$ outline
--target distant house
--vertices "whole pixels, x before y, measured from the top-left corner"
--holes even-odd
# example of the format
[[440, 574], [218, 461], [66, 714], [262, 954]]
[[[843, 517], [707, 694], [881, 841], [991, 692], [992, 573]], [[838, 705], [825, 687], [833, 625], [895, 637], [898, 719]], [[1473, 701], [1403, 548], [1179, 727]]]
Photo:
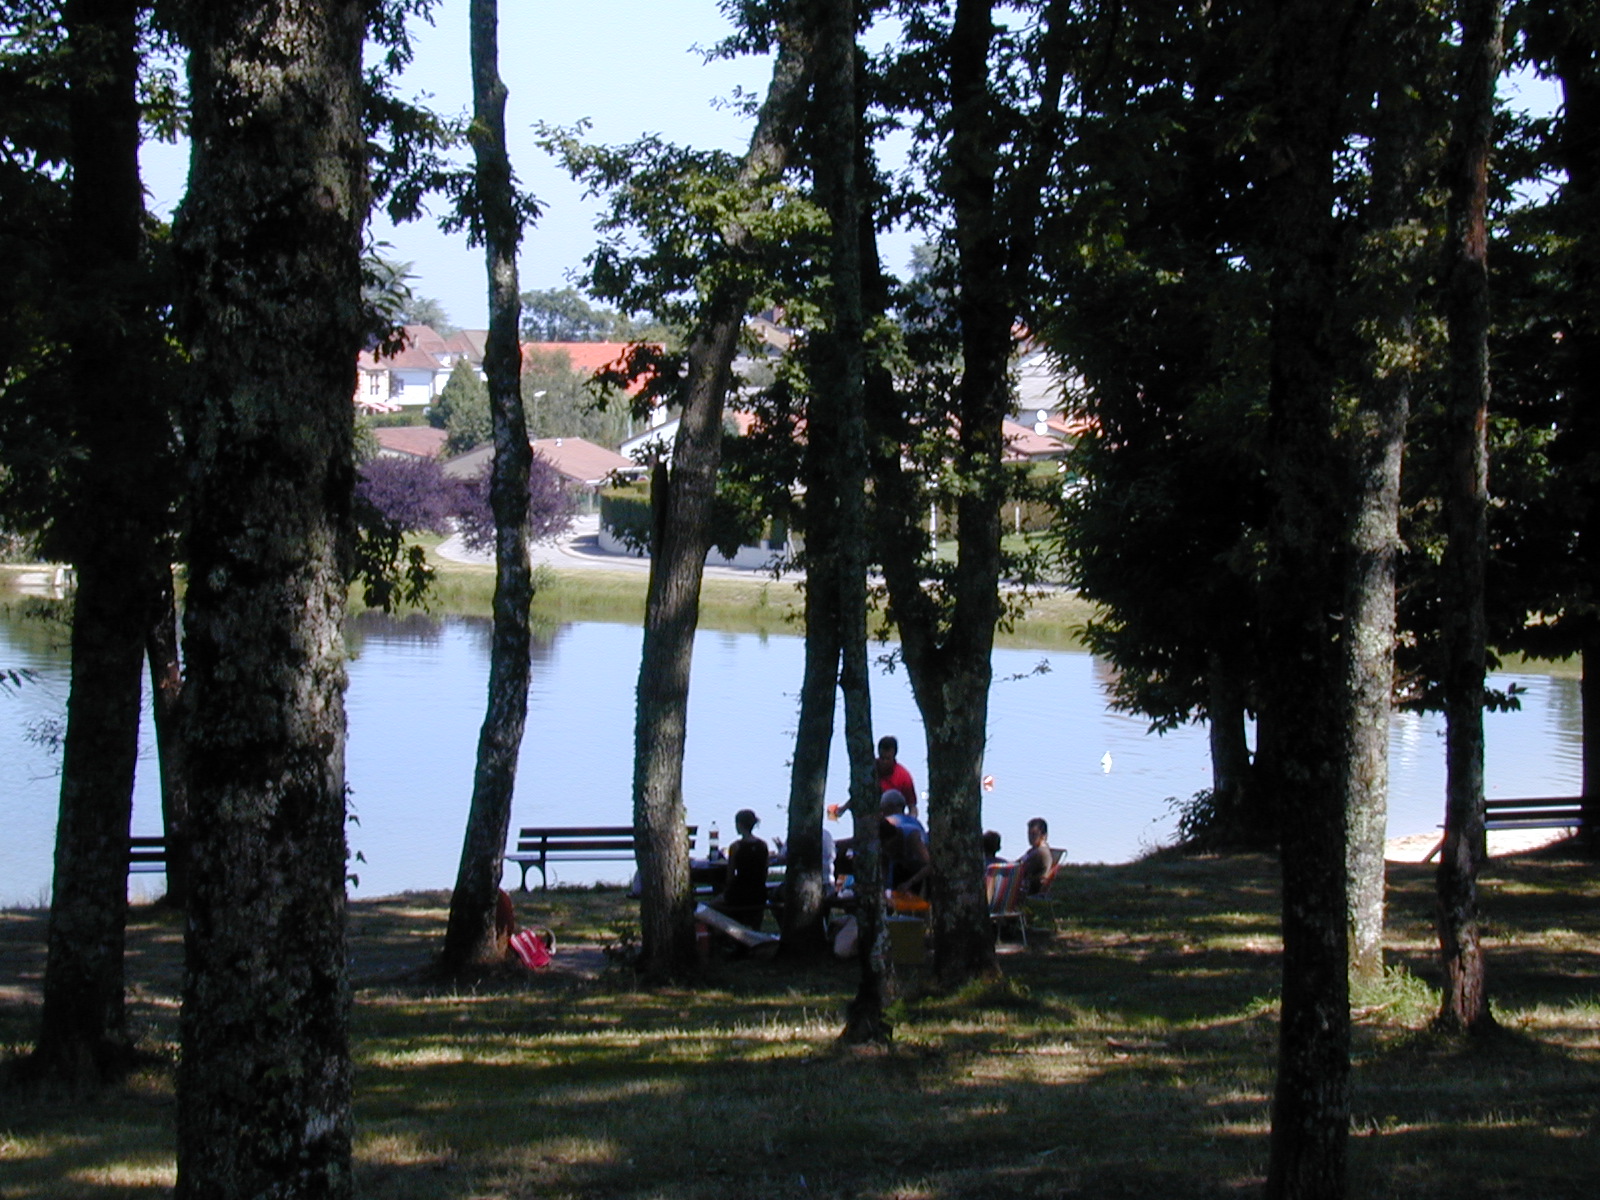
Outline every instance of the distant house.
[[[1065, 375], [1048, 353], [1030, 339], [1025, 341], [1013, 363], [1012, 369], [1016, 382], [1016, 411], [1013, 423], [1026, 427], [1031, 426], [1034, 433], [1055, 438], [1067, 447], [1094, 425], [1092, 421], [1073, 412], [1072, 396], [1084, 389], [1081, 377]], [[1007, 429], [1008, 447], [1012, 432]], [[1030, 453], [1025, 457], [1039, 457]]]
[[1003, 419], [1002, 424], [1002, 434], [1004, 441], [1002, 461], [1012, 463], [1053, 460], [1062, 456], [1068, 448], [1066, 444], [1045, 421], [1046, 428], [1042, 433], [1037, 426], [1030, 428], [1010, 419]]
[[429, 406], [442, 391], [457, 363], [467, 361], [481, 376], [485, 331], [460, 331], [443, 337], [426, 324], [404, 326], [401, 348], [391, 355], [377, 350], [364, 350], [357, 357], [358, 378], [354, 400], [357, 407], [374, 412], [393, 412]]
[[[638, 475], [643, 469], [622, 455], [581, 438], [534, 439], [531, 443], [534, 453], [552, 465], [574, 489], [581, 489], [591, 498], [616, 475]], [[446, 476], [454, 478], [471, 478], [477, 476], [494, 458], [493, 445], [482, 445], [451, 459], [442, 466]]]
[[443, 450], [447, 436], [446, 431], [428, 426], [395, 426], [375, 428], [373, 434], [379, 448], [379, 455], [399, 457], [438, 458]]
[[643, 469], [621, 454], [580, 438], [536, 439], [531, 443], [535, 453], [550, 463], [563, 477], [592, 491], [604, 486], [616, 475], [638, 475]]
[[[676, 417], [667, 418], [664, 410], [657, 409], [652, 417], [658, 417], [647, 430], [624, 441], [618, 451], [631, 462], [642, 462], [658, 457], [670, 463], [673, 447], [682, 418]], [[755, 415], [741, 410], [725, 410], [724, 419], [732, 424], [736, 436], [747, 436], [755, 423]]]
[[[573, 371], [590, 376], [605, 368], [619, 366], [630, 348], [630, 343], [604, 342], [572, 342], [548, 343], [528, 342], [521, 345], [525, 365], [530, 354], [550, 356], [565, 354]], [[631, 395], [637, 394], [645, 385], [645, 380], [639, 379], [625, 390]]]

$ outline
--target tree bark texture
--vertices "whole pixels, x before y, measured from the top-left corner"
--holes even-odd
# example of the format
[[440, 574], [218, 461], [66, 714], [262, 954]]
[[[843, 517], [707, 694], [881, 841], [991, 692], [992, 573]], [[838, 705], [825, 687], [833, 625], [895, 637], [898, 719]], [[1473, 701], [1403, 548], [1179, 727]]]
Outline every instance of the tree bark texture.
[[[1053, 149], [1061, 83], [1060, 66], [1043, 49], [1039, 109], [1025, 133], [1004, 127], [990, 79], [990, 52], [997, 32], [989, 0], [959, 0], [947, 47], [949, 87], [948, 144], [942, 183], [953, 217], [959, 287], [955, 302], [960, 331], [961, 371], [952, 408], [959, 435], [953, 472], [963, 480], [957, 511], [957, 560], [950, 586], [951, 608], [946, 620], [922, 589], [908, 482], [893, 451], [874, 453], [881, 511], [900, 514], [893, 531], [880, 538], [880, 553], [909, 676], [926, 731], [935, 952], [938, 975], [947, 986], [996, 971], [983, 874], [981, 785], [994, 631], [1000, 615], [1001, 511], [1006, 489], [1001, 424], [1011, 405], [1008, 371], [1014, 323], [1021, 317], [1036, 247], [1040, 206]], [[1018, 158], [1004, 162], [1000, 151], [1010, 138]], [[1041, 48], [1055, 44], [1054, 30], [1041, 34]], [[880, 419], [874, 435], [889, 433]]]
[[183, 1199], [349, 1197], [352, 1126], [345, 929], [344, 663], [341, 630], [352, 545], [353, 363], [362, 343], [361, 243], [368, 202], [361, 52], [367, 7], [356, 0], [213, 0], [182, 10], [193, 101], [191, 178], [176, 230], [182, 322], [194, 363], [190, 569], [185, 618], [185, 715], [194, 817], [178, 1086], [176, 1194]]
[[138, 166], [137, 5], [129, 0], [75, 0], [64, 8], [70, 58], [69, 122], [73, 168], [70, 209], [72, 288], [79, 290], [68, 330], [68, 397], [74, 411], [78, 453], [65, 466], [69, 508], [57, 539], [79, 570], [71, 640], [72, 662], [40, 1034], [25, 1073], [76, 1087], [115, 1079], [128, 1064], [130, 1051], [124, 1013], [123, 965], [128, 839], [137, 750], [145, 619], [153, 553], [165, 492], [150, 477], [164, 462], [169, 428], [146, 357], [152, 345], [144, 279], [143, 196]]
[[1446, 983], [1438, 1021], [1443, 1027], [1477, 1032], [1493, 1027], [1479, 926], [1477, 880], [1486, 856], [1483, 796], [1483, 696], [1487, 664], [1485, 598], [1488, 500], [1486, 430], [1490, 384], [1488, 354], [1489, 302], [1487, 255], [1488, 160], [1493, 143], [1494, 92], [1502, 58], [1502, 0], [1474, 0], [1463, 8], [1462, 58], [1448, 163], [1451, 254], [1446, 287], [1446, 309], [1449, 325], [1447, 420], [1448, 472], [1444, 502], [1448, 539], [1441, 569], [1444, 591], [1440, 616], [1446, 656], [1447, 786], [1444, 841], [1436, 876], [1440, 944]]
[[[1600, 457], [1600, 32], [1581, 10], [1574, 10], [1553, 58], [1562, 89], [1563, 102], [1556, 155], [1568, 178], [1562, 189], [1562, 203], [1571, 210], [1566, 226], [1572, 236], [1570, 280], [1574, 301], [1569, 311], [1568, 341], [1574, 366], [1568, 377], [1568, 436], [1578, 439], [1589, 485], [1579, 536], [1580, 559], [1591, 566], [1600, 558], [1600, 484], [1595, 483]], [[1600, 613], [1590, 612], [1582, 616], [1583, 704], [1583, 792], [1586, 818], [1585, 839], [1591, 850], [1600, 850]], [[1590, 582], [1590, 597], [1599, 590]]]
[[163, 831], [166, 842], [166, 890], [162, 901], [167, 907], [182, 909], [186, 907], [188, 890], [189, 830], [188, 780], [181, 715], [182, 681], [175, 588], [171, 568], [158, 565], [153, 606], [144, 642], [152, 693], [152, 710], [160, 770]]
[[816, 460], [822, 458], [821, 444], [831, 439], [819, 422], [811, 421], [803, 454], [806, 485], [805, 541], [805, 653], [796, 736], [791, 773], [787, 830], [787, 862], [783, 884], [783, 953], [804, 954], [824, 949], [823, 905], [827, 884], [822, 865], [822, 838], [827, 779], [839, 683], [840, 648], [838, 568], [831, 514], [825, 501], [827, 475]]
[[1380, 87], [1372, 152], [1372, 198], [1366, 223], [1362, 305], [1372, 334], [1368, 344], [1366, 380], [1348, 434], [1352, 471], [1345, 646], [1351, 746], [1347, 801], [1350, 974], [1353, 983], [1371, 985], [1382, 981], [1385, 910], [1389, 722], [1392, 710], [1401, 468], [1410, 401], [1414, 322], [1421, 267], [1414, 231], [1422, 226], [1422, 160], [1429, 134], [1429, 105], [1414, 82], [1426, 74], [1435, 45], [1418, 6], [1407, 1], [1381, 11], [1378, 36], [1393, 57], [1390, 75]]
[[1346, 476], [1336, 439], [1340, 233], [1335, 214], [1334, 155], [1341, 145], [1345, 59], [1364, 4], [1289, 0], [1277, 7], [1270, 52], [1273, 92], [1269, 134], [1278, 172], [1273, 182], [1268, 437], [1272, 504], [1262, 596], [1265, 675], [1256, 780], [1282, 811], [1283, 975], [1279, 1043], [1266, 1194], [1274, 1200], [1331, 1200], [1345, 1195], [1349, 1102], [1349, 1039], [1346, 882], [1347, 682], [1339, 646], [1338, 615], [1346, 596], [1340, 565], [1328, 548], [1342, 545]]
[[[1252, 782], [1252, 761], [1247, 735], [1247, 705], [1245, 684], [1223, 654], [1215, 650], [1208, 654], [1208, 699], [1206, 711], [1209, 750], [1213, 776], [1212, 801], [1218, 827], [1228, 843], [1276, 845], [1275, 818], [1270, 812], [1260, 813]], [[1260, 827], [1270, 822], [1268, 831]]]
[[445, 972], [500, 962], [508, 949], [496, 931], [495, 913], [527, 709], [531, 642], [529, 614], [533, 588], [529, 550], [529, 479], [532, 455], [521, 399], [520, 301], [516, 258], [522, 230], [513, 192], [513, 177], [505, 140], [505, 87], [498, 74], [497, 0], [472, 0], [470, 11], [477, 197], [484, 225], [490, 316], [485, 361], [495, 453], [491, 469], [491, 502], [496, 528], [496, 580], [493, 635], [486, 715], [480, 731], [472, 797], [442, 959]]
[[810, 131], [815, 155], [812, 167], [817, 193], [829, 216], [829, 326], [816, 334], [810, 429], [831, 428], [822, 445], [823, 503], [832, 509], [834, 567], [827, 578], [836, 588], [835, 611], [857, 862], [859, 984], [840, 1036], [847, 1043], [887, 1043], [892, 1031], [884, 1010], [892, 988], [887, 952], [887, 927], [882, 921], [880, 857], [875, 853], [880, 797], [875, 768], [867, 642], [867, 579], [869, 544], [865, 513], [867, 454], [864, 409], [865, 367], [863, 280], [857, 120], [855, 10], [853, 0], [830, 0], [816, 6], [813, 45], [816, 84]]
[[1584, 745], [1582, 788], [1586, 824], [1583, 838], [1591, 850], [1600, 849], [1600, 628], [1591, 623], [1585, 630], [1582, 652], [1582, 672], [1580, 688]]
[[[656, 474], [666, 485], [652, 490], [658, 514], [649, 580], [637, 696], [633, 793], [637, 852], [641, 883], [641, 968], [652, 978], [680, 974], [692, 968], [695, 952], [682, 781], [689, 681], [704, 563], [711, 544], [711, 515], [720, 460], [723, 405], [732, 380], [731, 368], [754, 287], [734, 276], [714, 289], [690, 342], [685, 399], [669, 472]], [[749, 184], [778, 177], [786, 167], [805, 90], [806, 58], [796, 40], [784, 33], [774, 67], [774, 74], [740, 173]], [[723, 236], [738, 250], [747, 235], [735, 224]]]

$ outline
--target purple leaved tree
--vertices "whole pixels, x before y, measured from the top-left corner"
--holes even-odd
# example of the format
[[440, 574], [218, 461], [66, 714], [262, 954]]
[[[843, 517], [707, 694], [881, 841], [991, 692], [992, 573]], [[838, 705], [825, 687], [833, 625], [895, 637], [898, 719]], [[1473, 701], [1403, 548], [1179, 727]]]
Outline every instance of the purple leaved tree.
[[358, 502], [380, 518], [406, 532], [446, 533], [458, 506], [458, 493], [465, 490], [459, 482], [446, 478], [437, 459], [380, 455], [362, 465], [356, 486]]
[[[570, 527], [576, 508], [575, 499], [555, 467], [536, 453], [532, 459], [529, 474], [529, 535], [531, 540], [540, 541], [557, 537]], [[490, 505], [490, 468], [486, 468], [473, 479], [461, 481], [453, 499], [458, 528], [467, 547], [476, 551], [487, 551], [495, 545], [495, 525]]]

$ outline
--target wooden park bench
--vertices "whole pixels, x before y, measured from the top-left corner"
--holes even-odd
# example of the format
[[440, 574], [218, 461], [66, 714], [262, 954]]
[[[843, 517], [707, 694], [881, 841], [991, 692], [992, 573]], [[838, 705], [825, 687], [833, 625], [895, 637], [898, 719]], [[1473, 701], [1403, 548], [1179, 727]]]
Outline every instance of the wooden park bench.
[[134, 836], [129, 839], [128, 874], [155, 873], [166, 873], [166, 839], [161, 836]]
[[1585, 800], [1580, 796], [1547, 798], [1486, 798], [1485, 803], [1485, 828], [1490, 829], [1541, 828], [1584, 828], [1587, 824]]
[[[1589, 821], [1584, 798], [1580, 796], [1541, 798], [1485, 798], [1485, 830], [1549, 828], [1582, 829], [1588, 827]], [[1429, 862], [1442, 850], [1444, 843], [1442, 839], [1422, 861]]]
[[[632, 861], [635, 857], [635, 832], [632, 826], [585, 827], [524, 827], [519, 830], [515, 851], [505, 855], [505, 860], [521, 868], [521, 890], [527, 892], [527, 874], [531, 867], [540, 871], [544, 889], [548, 889], [547, 865], [555, 861]], [[698, 826], [686, 826], [691, 855]]]

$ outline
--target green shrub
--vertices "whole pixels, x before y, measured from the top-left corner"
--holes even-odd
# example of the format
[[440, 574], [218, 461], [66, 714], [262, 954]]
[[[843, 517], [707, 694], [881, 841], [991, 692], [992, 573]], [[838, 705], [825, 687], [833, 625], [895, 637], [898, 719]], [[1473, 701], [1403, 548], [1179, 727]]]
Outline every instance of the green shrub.
[[648, 480], [635, 483], [602, 490], [600, 494], [600, 515], [602, 528], [607, 529], [632, 551], [649, 551], [652, 527], [652, 507]]

